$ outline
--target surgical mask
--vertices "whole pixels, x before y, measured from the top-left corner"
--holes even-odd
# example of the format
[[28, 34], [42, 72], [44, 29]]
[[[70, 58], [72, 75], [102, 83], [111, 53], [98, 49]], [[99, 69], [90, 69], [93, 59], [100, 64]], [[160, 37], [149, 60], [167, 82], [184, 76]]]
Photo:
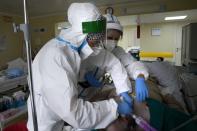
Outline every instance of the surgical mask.
[[104, 43], [104, 45], [105, 49], [106, 49], [111, 52], [117, 45], [118, 41], [116, 40], [106, 40]]
[[103, 48], [101, 47], [92, 47], [93, 53], [92, 52], [91, 56], [95, 56], [99, 54]]

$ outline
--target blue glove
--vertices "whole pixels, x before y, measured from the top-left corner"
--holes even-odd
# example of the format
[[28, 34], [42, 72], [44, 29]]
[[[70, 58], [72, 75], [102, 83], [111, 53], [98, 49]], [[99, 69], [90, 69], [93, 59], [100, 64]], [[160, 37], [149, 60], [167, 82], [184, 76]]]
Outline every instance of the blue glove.
[[124, 101], [128, 103], [130, 107], [131, 105], [132, 107], [132, 99], [130, 95], [129, 96], [128, 92], [124, 92], [119, 94], [121, 95], [119, 96], [122, 96]]
[[130, 115], [132, 112], [132, 106], [130, 106], [127, 102], [123, 100], [122, 102], [118, 103], [118, 113], [122, 115]]
[[144, 101], [149, 95], [148, 94], [148, 88], [145, 82], [145, 79], [140, 77], [141, 78], [137, 78], [135, 82], [136, 97], [137, 101], [140, 102]]
[[132, 113], [132, 106], [133, 108], [132, 104], [132, 100], [131, 96], [129, 96], [128, 92], [122, 92], [124, 93], [120, 93], [120, 96], [123, 98], [121, 102], [119, 103], [118, 104], [118, 110], [119, 114], [124, 115], [128, 115]]
[[101, 82], [98, 80], [97, 79], [94, 75], [93, 72], [89, 72], [85, 74], [85, 80], [93, 87], [94, 87], [98, 88], [102, 86], [102, 82]]

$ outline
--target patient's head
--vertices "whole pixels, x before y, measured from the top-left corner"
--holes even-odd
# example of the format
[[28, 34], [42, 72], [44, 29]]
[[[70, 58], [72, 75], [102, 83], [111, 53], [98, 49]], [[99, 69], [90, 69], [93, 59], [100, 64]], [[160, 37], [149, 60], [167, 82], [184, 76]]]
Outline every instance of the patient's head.
[[164, 61], [164, 58], [162, 57], [157, 57], [157, 59], [156, 60], [160, 62]]
[[133, 124], [134, 126], [134, 120], [130, 117], [120, 117], [113, 122], [107, 127], [106, 131], [131, 131], [132, 129]]

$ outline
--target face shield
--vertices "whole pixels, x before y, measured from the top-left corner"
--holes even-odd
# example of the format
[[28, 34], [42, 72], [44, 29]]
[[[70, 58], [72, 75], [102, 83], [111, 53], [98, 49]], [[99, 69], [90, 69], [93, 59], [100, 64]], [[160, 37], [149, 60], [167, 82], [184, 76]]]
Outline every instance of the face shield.
[[101, 16], [100, 16], [97, 21], [84, 22], [82, 23], [82, 27], [83, 33], [87, 34], [87, 39], [86, 39], [88, 43], [90, 46], [90, 47], [94, 48], [95, 47], [99, 48], [103, 48], [103, 41], [105, 40], [106, 36], [106, 21], [105, 17]]

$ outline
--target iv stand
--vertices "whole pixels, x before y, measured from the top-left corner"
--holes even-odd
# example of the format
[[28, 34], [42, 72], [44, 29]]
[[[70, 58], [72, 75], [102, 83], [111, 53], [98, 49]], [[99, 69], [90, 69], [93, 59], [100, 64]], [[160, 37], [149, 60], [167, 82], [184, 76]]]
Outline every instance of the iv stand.
[[34, 131], [38, 131], [38, 125], [37, 120], [36, 107], [34, 97], [33, 79], [32, 76], [32, 64], [31, 47], [30, 39], [29, 28], [29, 22], [27, 12], [27, 5], [26, 0], [23, 0], [24, 12], [24, 22], [26, 23], [18, 25], [17, 25], [14, 23], [13, 22], [14, 32], [17, 32], [22, 31], [24, 35], [25, 44], [26, 48], [27, 61], [28, 69], [28, 77], [29, 79], [28, 84], [29, 82], [30, 97], [32, 113], [33, 123], [34, 127]]

